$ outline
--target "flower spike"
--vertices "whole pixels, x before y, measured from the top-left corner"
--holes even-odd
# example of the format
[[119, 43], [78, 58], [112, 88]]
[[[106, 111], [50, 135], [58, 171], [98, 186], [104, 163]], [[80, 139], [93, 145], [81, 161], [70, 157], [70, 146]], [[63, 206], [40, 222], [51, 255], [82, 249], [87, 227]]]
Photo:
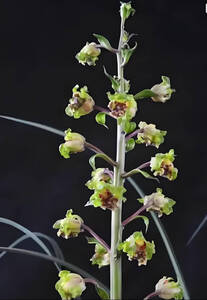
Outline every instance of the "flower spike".
[[73, 117], [76, 119], [80, 118], [80, 117], [88, 114], [93, 111], [95, 103], [92, 97], [88, 94], [88, 90], [87, 86], [85, 86], [78, 91], [79, 87], [79, 85], [77, 85], [72, 89], [73, 93], [72, 97], [69, 101], [69, 103], [65, 110], [65, 111], [68, 116]]
[[81, 276], [75, 273], [70, 273], [72, 272], [65, 270], [63, 270], [59, 272], [59, 276], [60, 278], [55, 285], [55, 288], [60, 295], [62, 299], [63, 300], [69, 300], [74, 299], [81, 296], [83, 292], [86, 288], [84, 280]]

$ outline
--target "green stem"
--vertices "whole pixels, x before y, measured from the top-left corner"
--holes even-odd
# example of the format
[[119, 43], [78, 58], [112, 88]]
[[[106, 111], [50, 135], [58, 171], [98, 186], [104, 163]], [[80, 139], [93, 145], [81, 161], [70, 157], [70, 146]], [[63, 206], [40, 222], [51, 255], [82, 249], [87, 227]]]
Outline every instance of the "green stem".
[[[117, 247], [122, 240], [122, 198], [119, 201], [118, 207], [112, 211], [111, 224], [111, 244], [110, 267], [110, 299], [116, 300], [122, 298], [122, 265], [121, 256], [118, 256]], [[114, 185], [119, 186], [123, 185], [123, 180], [120, 175], [124, 172], [125, 158], [125, 134], [121, 126], [117, 124], [117, 145], [116, 158], [117, 166], [114, 167]], [[124, 26], [123, 22], [121, 22], [121, 26], [119, 46], [117, 56], [117, 65], [118, 77], [120, 80], [120, 88], [119, 92], [122, 93], [124, 92], [123, 79], [123, 67], [121, 67], [122, 59], [121, 52], [122, 42], [123, 38]]]

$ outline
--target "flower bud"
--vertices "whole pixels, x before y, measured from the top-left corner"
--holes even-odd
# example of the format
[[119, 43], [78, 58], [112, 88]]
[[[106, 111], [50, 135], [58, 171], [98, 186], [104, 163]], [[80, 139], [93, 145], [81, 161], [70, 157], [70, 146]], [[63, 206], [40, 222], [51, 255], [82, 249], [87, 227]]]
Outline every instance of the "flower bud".
[[73, 116], [76, 119], [80, 118], [80, 117], [85, 115], [88, 114], [93, 111], [93, 106], [94, 108], [95, 103], [92, 97], [88, 94], [88, 90], [87, 86], [85, 86], [78, 91], [79, 87], [77, 84], [73, 89], [73, 95], [71, 99], [70, 98], [69, 103], [65, 110], [66, 114], [71, 117]]
[[74, 299], [82, 295], [83, 292], [86, 288], [84, 280], [80, 275], [73, 273], [70, 272], [66, 270], [63, 270], [59, 272], [59, 276], [60, 278], [57, 282], [55, 286], [55, 288], [60, 295], [62, 299], [63, 300], [67, 300]]
[[76, 153], [81, 152], [85, 150], [85, 138], [81, 135], [79, 133], [75, 133], [71, 132], [71, 129], [69, 129], [65, 131], [65, 138], [64, 138], [66, 142], [60, 145], [59, 147], [59, 151], [61, 155], [65, 158], [69, 158], [70, 157], [70, 153]]
[[157, 127], [153, 124], [148, 124], [145, 122], [143, 122], [141, 121], [138, 126], [141, 129], [137, 136], [138, 139], [135, 141], [139, 144], [144, 143], [146, 144], [146, 146], [152, 145], [150, 146], [155, 146], [157, 149], [160, 145], [160, 144], [164, 142], [164, 137], [167, 133], [167, 131], [162, 131], [155, 128]]
[[173, 278], [164, 276], [163, 278], [159, 280], [155, 287], [155, 290], [159, 297], [163, 299], [183, 299], [183, 292], [179, 282], [177, 282], [173, 281]]
[[97, 168], [96, 170], [92, 172], [92, 179], [87, 182], [86, 185], [89, 189], [94, 190], [99, 188], [99, 184], [101, 187], [102, 189], [102, 184], [103, 182], [108, 183], [112, 183], [112, 179], [111, 178], [110, 173], [113, 173], [107, 168]]
[[121, 1], [120, 13], [121, 17], [123, 20], [124, 21], [128, 18], [129, 18], [130, 15], [134, 15], [135, 11], [135, 10], [133, 7], [132, 9], [131, 2], [126, 3], [122, 3]]
[[82, 231], [81, 228], [83, 222], [82, 218], [77, 215], [73, 215], [72, 212], [73, 212], [71, 208], [70, 210], [68, 210], [66, 214], [66, 218], [56, 221], [54, 225], [53, 226], [54, 229], [59, 229], [57, 233], [58, 236], [62, 236], [63, 238], [67, 239], [71, 237], [77, 237], [80, 232]]
[[176, 91], [174, 90], [176, 89], [171, 89], [170, 83], [170, 79], [168, 77], [164, 76], [162, 76], [162, 83], [154, 85], [151, 89], [152, 92], [156, 94], [156, 96], [151, 97], [154, 102], [160, 102], [164, 103], [171, 98], [171, 94]]
[[106, 209], [114, 210], [114, 209], [118, 207], [118, 204], [119, 200], [125, 200], [125, 198], [123, 198], [123, 193], [126, 191], [124, 187], [120, 186], [116, 187], [111, 184], [103, 182], [100, 182], [98, 186], [98, 189], [95, 189], [94, 193], [90, 198], [89, 202], [85, 205], [92, 205], [95, 207], [100, 207], [105, 210]]
[[94, 42], [90, 43], [87, 42], [86, 44], [76, 56], [76, 59], [83, 65], [87, 64], [86, 63], [90, 66], [92, 65], [95, 66], [95, 63], [97, 59], [98, 61], [98, 57], [101, 53], [101, 51]]
[[152, 256], [155, 252], [155, 248], [153, 240], [152, 242], [150, 242], [146, 241], [141, 231], [140, 232], [136, 232], [118, 246], [118, 250], [121, 250], [127, 254], [129, 260], [137, 260], [138, 262], [138, 266], [145, 265], [146, 265], [148, 260], [151, 260]]
[[117, 93], [113, 94], [107, 93], [108, 97], [110, 101], [108, 106], [111, 111], [111, 115], [116, 118], [120, 118], [124, 117], [128, 120], [130, 120], [135, 116], [137, 109], [137, 104], [135, 100], [134, 99], [133, 95], [121, 93]]
[[175, 158], [174, 157], [174, 151], [172, 148], [168, 153], [162, 154], [164, 153], [159, 153], [154, 156], [156, 157], [152, 157], [150, 163], [151, 171], [154, 171], [153, 175], [157, 176], [158, 175], [167, 178], [171, 181], [176, 179], [178, 171], [178, 169], [174, 167], [173, 162]]
[[158, 188], [157, 187], [156, 193], [152, 193], [151, 195], [148, 195], [141, 199], [139, 199], [139, 202], [143, 203], [145, 205], [151, 204], [150, 205], [146, 210], [149, 211], [153, 211], [157, 212], [159, 217], [161, 217], [163, 213], [167, 215], [171, 214], [173, 211], [172, 207], [174, 206], [176, 202], [172, 199], [165, 197], [162, 193], [162, 189]]
[[102, 245], [98, 243], [96, 243], [95, 248], [95, 253], [90, 260], [91, 262], [92, 260], [92, 265], [93, 265], [97, 264], [99, 268], [106, 266], [110, 264], [110, 255], [108, 251]]

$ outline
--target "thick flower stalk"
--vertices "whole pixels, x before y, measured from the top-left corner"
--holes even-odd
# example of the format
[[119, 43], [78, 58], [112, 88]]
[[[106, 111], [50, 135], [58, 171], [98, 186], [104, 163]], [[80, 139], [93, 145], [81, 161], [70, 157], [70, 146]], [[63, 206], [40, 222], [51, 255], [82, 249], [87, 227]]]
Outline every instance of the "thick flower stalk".
[[[93, 193], [85, 206], [91, 205], [95, 208], [111, 211], [111, 242], [110, 246], [77, 215], [73, 215], [72, 210], [68, 211], [65, 218], [57, 221], [53, 227], [58, 230], [57, 235], [67, 239], [71, 237], [77, 237], [82, 232], [87, 232], [93, 237], [87, 237], [88, 243], [95, 245], [95, 252], [91, 258], [92, 265], [96, 265], [100, 268], [110, 265], [110, 300], [122, 299], [122, 255], [126, 253], [130, 261], [135, 260], [139, 266], [146, 266], [155, 253], [155, 246], [154, 241], [148, 241], [141, 231], [136, 231], [123, 241], [123, 231], [127, 224], [139, 217], [144, 221], [147, 233], [149, 219], [140, 213], [151, 211], [156, 212], [160, 218], [163, 214], [168, 215], [172, 213], [175, 201], [165, 196], [159, 187], [154, 193], [150, 194], [139, 200], [142, 206], [130, 216], [122, 221], [122, 205], [126, 202], [124, 182], [126, 178], [138, 173], [148, 179], [159, 180], [153, 176], [164, 177], [171, 181], [176, 179], [178, 171], [174, 166], [174, 150], [172, 149], [167, 153], [158, 153], [149, 161], [142, 163], [130, 172], [125, 172], [125, 159], [126, 153], [134, 149], [136, 144], [142, 144], [159, 148], [163, 141], [168, 131], [157, 129], [155, 124], [148, 123], [141, 121], [137, 124], [133, 120], [137, 115], [139, 100], [146, 98], [150, 98], [155, 102], [165, 103], [169, 100], [175, 90], [171, 89], [170, 80], [167, 76], [162, 76], [162, 83], [154, 85], [151, 89], [146, 89], [133, 95], [130, 91], [130, 81], [124, 78], [124, 67], [129, 61], [137, 46], [131, 47], [129, 43], [134, 34], [129, 34], [125, 28], [125, 21], [136, 12], [130, 3], [121, 3], [120, 10], [121, 22], [119, 43], [117, 49], [112, 47], [109, 41], [103, 35], [93, 34], [98, 42], [87, 43], [75, 57], [83, 65], [95, 66], [101, 53], [100, 48], [108, 51], [115, 55], [117, 60], [117, 75], [109, 75], [104, 66], [104, 73], [111, 82], [112, 92], [107, 92], [109, 103], [103, 108], [97, 104], [90, 95], [86, 86], [79, 88], [77, 84], [73, 89], [73, 94], [66, 108], [66, 114], [77, 119], [91, 113], [94, 109], [99, 111], [95, 118], [97, 123], [106, 127], [106, 117], [116, 121], [117, 125], [116, 148], [116, 160], [108, 156], [96, 146], [87, 142], [85, 137], [68, 129], [65, 133], [65, 142], [59, 146], [60, 154], [65, 158], [69, 158], [70, 154], [83, 152], [86, 148], [96, 153], [88, 160], [93, 170], [90, 178], [85, 184]], [[59, 273], [60, 278], [55, 287], [63, 299], [72, 299], [80, 296], [85, 289], [85, 283], [95, 283], [89, 278], [84, 280], [78, 275], [65, 270]], [[165, 299], [182, 299], [182, 291], [179, 284], [174, 282], [171, 278], [163, 277], [157, 284], [154, 292], [148, 295], [146, 299], [156, 296]], [[96, 158], [102, 159], [113, 167], [113, 171], [106, 167], [96, 168]], [[105, 294], [96, 287], [98, 295], [103, 299], [108, 299], [109, 296]], [[150, 168], [154, 176], [147, 173], [144, 168]]]

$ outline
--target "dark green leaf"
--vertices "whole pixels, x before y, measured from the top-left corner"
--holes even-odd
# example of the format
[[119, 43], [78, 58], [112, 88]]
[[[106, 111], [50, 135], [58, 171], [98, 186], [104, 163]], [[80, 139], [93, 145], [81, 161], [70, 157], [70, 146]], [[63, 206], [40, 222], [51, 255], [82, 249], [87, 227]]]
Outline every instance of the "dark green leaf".
[[136, 128], [136, 123], [134, 122], [126, 121], [124, 125], [124, 130], [126, 133], [130, 133], [134, 131]]
[[105, 48], [110, 51], [112, 48], [109, 41], [104, 36], [97, 34], [93, 34], [93, 36], [97, 38], [101, 46]]
[[137, 100], [147, 98], [154, 97], [158, 95], [156, 94], [149, 89], [145, 89], [141, 91], [134, 96], [134, 99]]
[[105, 291], [102, 287], [101, 289], [97, 284], [95, 287], [96, 291], [100, 298], [104, 300], [108, 300], [109, 299], [109, 295], [106, 291], [106, 289]]

